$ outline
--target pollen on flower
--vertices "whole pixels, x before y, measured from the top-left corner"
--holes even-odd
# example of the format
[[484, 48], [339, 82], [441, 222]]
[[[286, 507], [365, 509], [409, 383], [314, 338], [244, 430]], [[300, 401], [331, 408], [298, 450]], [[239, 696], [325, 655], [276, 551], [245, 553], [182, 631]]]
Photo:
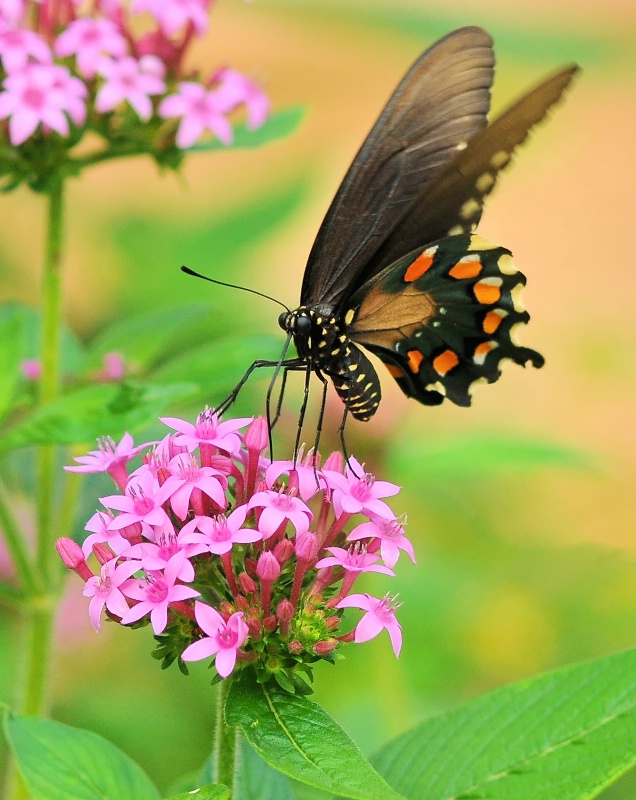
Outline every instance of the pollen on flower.
[[[308, 691], [303, 678], [318, 659], [335, 660], [348, 642], [363, 642], [387, 629], [397, 656], [401, 642], [395, 599], [350, 593], [354, 583], [367, 571], [389, 576], [401, 550], [413, 555], [402, 524], [382, 498], [398, 493], [398, 487], [364, 472], [357, 462], [344, 470], [341, 458], [333, 455], [322, 462], [318, 454], [307, 464], [268, 460], [264, 455], [263, 421], [220, 419], [212, 409], [205, 409], [194, 424], [175, 417], [163, 420], [174, 431], [160, 442], [133, 447], [131, 438], [119, 445], [105, 438], [93, 455], [79, 459], [83, 467], [107, 469], [114, 457], [127, 470], [132, 457], [145, 450], [141, 466], [127, 473], [118, 493], [101, 498], [104, 508], [87, 523], [89, 547], [82, 551], [72, 542], [77, 558], [67, 557], [68, 546], [59, 545], [62, 558], [85, 580], [91, 621], [98, 631], [103, 613], [122, 624], [152, 625], [158, 644], [157, 655], [165, 664], [212, 660], [221, 679], [241, 669], [254, 669], [263, 683], [273, 679], [290, 691]], [[352, 631], [343, 619], [345, 608], [357, 608], [366, 613]], [[100, 576], [94, 576], [84, 560], [92, 549], [103, 565]], [[247, 443], [244, 429], [250, 425]]]

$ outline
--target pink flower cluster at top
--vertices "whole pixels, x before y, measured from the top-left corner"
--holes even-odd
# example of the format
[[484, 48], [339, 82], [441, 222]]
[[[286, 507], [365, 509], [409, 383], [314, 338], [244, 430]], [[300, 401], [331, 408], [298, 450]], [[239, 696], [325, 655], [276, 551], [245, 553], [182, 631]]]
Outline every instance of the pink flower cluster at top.
[[[84, 578], [91, 622], [99, 630], [103, 611], [124, 625], [148, 619], [165, 652], [188, 662], [215, 656], [215, 668], [225, 678], [234, 670], [238, 659], [286, 686], [295, 669], [322, 658], [332, 659], [340, 642], [366, 642], [386, 628], [397, 656], [401, 646], [401, 628], [395, 617], [396, 599], [350, 593], [360, 574], [371, 572], [392, 576], [401, 549], [414, 560], [413, 550], [401, 524], [383, 498], [397, 494], [397, 485], [375, 479], [352, 457], [345, 469], [341, 454], [333, 453], [322, 466], [309, 457], [296, 464], [290, 461], [270, 461], [263, 454], [268, 445], [267, 425], [263, 418], [220, 421], [214, 412], [206, 409], [193, 424], [171, 417], [162, 421], [175, 431], [158, 443], [135, 446], [129, 434], [118, 444], [103, 439], [98, 450], [76, 460], [81, 464], [65, 469], [77, 472], [108, 472], [121, 492], [100, 498], [104, 508], [89, 520], [83, 548], [67, 538], [58, 540], [58, 550], [65, 564]], [[343, 609], [351, 606], [366, 612], [353, 631], [341, 632]], [[146, 448], [142, 466], [128, 474], [127, 463]], [[93, 553], [102, 567], [95, 576], [85, 560]]]
[[[20, 145], [39, 131], [55, 131], [65, 138], [71, 134], [71, 124], [81, 129], [90, 125], [99, 129], [96, 118], [130, 107], [142, 123], [153, 117], [179, 120], [175, 143], [180, 148], [192, 147], [208, 130], [226, 144], [232, 143], [232, 128], [227, 116], [239, 106], [246, 110], [248, 128], [261, 126], [269, 114], [269, 100], [262, 90], [244, 75], [232, 69], [220, 69], [205, 82], [183, 66], [185, 54], [194, 37], [206, 31], [211, 0], [100, 0], [82, 3], [71, 0], [0, 0], [0, 120], [7, 120], [10, 144]], [[152, 27], [140, 37], [136, 31], [150, 21]]]

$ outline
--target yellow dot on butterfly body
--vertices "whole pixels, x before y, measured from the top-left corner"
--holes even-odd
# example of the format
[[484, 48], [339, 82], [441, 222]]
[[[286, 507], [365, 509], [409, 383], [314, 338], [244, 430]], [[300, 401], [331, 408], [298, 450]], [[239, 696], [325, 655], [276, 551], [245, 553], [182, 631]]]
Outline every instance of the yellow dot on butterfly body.
[[355, 309], [351, 309], [347, 311], [347, 312], [344, 320], [346, 325], [350, 325], [353, 320], [355, 316]]

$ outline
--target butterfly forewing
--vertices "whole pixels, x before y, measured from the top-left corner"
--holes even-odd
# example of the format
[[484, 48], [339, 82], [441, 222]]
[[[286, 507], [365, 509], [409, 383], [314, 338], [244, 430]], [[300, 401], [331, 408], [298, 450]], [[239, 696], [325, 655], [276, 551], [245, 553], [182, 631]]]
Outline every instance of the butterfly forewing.
[[337, 308], [356, 288], [373, 275], [372, 256], [417, 199], [464, 145], [485, 127], [489, 108], [494, 60], [491, 37], [479, 27], [468, 27], [453, 32], [428, 49], [415, 63], [399, 85], [353, 161], [325, 217], [309, 257], [301, 293], [301, 305], [308, 305], [321, 301]]
[[371, 259], [369, 274], [376, 272], [417, 247], [450, 234], [473, 232], [480, 219], [485, 198], [492, 190], [502, 169], [508, 165], [516, 148], [524, 142], [532, 128], [544, 118], [549, 110], [561, 97], [579, 68], [571, 65], [544, 81], [513, 105], [484, 130], [478, 133], [456, 156], [437, 177], [433, 183], [425, 187], [415, 204], [389, 235]]
[[515, 328], [528, 321], [529, 317], [522, 305], [520, 295], [525, 282], [525, 276], [514, 268], [510, 251], [475, 235], [458, 235], [442, 239], [408, 255], [387, 268], [366, 284], [351, 298], [352, 320], [348, 330], [351, 339], [372, 351], [385, 363], [405, 394], [427, 405], [440, 404], [445, 397], [460, 406], [470, 405], [472, 387], [475, 383], [496, 381], [500, 374], [499, 364], [505, 357], [523, 365], [529, 362], [537, 368], [543, 364], [543, 357], [535, 351], [518, 345], [514, 340]]

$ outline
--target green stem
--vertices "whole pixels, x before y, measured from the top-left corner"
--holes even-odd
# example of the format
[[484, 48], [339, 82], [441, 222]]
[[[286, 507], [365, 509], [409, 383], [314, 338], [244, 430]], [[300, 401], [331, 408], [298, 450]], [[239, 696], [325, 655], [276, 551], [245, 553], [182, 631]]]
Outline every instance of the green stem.
[[214, 782], [225, 785], [230, 789], [231, 797], [235, 797], [235, 783], [238, 770], [238, 736], [239, 730], [237, 726], [231, 726], [226, 723], [224, 713], [225, 704], [231, 683], [231, 677], [220, 682], [217, 688], [216, 709], [216, 722], [214, 744], [214, 765], [215, 769]]
[[0, 484], [0, 526], [3, 531], [5, 541], [13, 564], [16, 570], [22, 589], [33, 595], [37, 590], [37, 579], [27, 549], [24, 535], [21, 531], [8, 503], [5, 494], [4, 488]]
[[[60, 347], [62, 323], [61, 278], [61, 261], [63, 217], [63, 181], [59, 180], [52, 189], [49, 196], [48, 224], [42, 286], [42, 324], [41, 361], [42, 369], [39, 399], [40, 405], [45, 405], [55, 400], [59, 392], [60, 378]], [[51, 444], [39, 447], [37, 461], [37, 562], [45, 585], [50, 586], [56, 582], [59, 574], [57, 557], [53, 547], [55, 533], [53, 529], [56, 465], [56, 450]]]

